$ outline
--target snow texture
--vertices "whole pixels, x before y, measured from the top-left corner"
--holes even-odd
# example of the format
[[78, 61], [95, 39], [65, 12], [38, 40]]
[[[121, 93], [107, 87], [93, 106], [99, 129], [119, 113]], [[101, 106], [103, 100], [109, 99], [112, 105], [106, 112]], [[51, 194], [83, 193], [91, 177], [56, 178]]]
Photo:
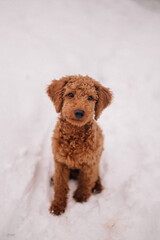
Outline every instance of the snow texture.
[[[65, 240], [160, 240], [160, 105], [160, 1], [128, 0], [38, 0], [21, 1], [17, 0], [0, 0], [0, 63], [1, 67], [0, 76], [0, 207], [0, 240], [25, 240]], [[78, 184], [72, 180], [69, 184], [70, 189], [67, 210], [62, 216], [50, 216], [48, 209], [53, 198], [53, 190], [48, 181], [54, 172], [53, 158], [51, 151], [51, 136], [57, 117], [54, 107], [45, 93], [45, 89], [52, 79], [59, 79], [61, 76], [75, 74], [89, 75], [112, 89], [114, 96], [113, 104], [104, 112], [98, 121], [103, 130], [105, 137], [105, 148], [102, 158], [100, 172], [105, 189], [100, 195], [92, 195], [88, 202], [83, 204], [77, 203], [72, 198], [73, 192]]]

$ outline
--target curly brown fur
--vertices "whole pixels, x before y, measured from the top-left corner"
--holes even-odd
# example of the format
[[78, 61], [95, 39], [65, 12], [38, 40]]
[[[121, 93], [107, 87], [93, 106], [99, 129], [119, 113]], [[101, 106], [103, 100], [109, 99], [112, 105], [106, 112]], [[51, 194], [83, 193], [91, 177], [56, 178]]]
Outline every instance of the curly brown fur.
[[98, 193], [102, 191], [103, 187], [100, 180], [99, 173], [99, 163], [103, 148], [103, 137], [102, 132], [96, 121], [99, 117], [101, 113], [111, 102], [112, 98], [112, 94], [110, 90], [88, 76], [74, 75], [76, 76], [70, 76], [64, 77], [59, 80], [53, 80], [47, 89], [47, 93], [54, 104], [57, 112], [60, 113], [59, 119], [56, 125], [52, 139], [52, 149], [54, 156], [55, 165], [54, 186], [54, 200], [53, 200], [50, 208], [50, 212], [56, 215], [59, 215], [64, 212], [67, 204], [68, 180], [70, 178], [78, 179], [78, 187], [73, 196], [77, 202], [84, 202], [88, 200], [92, 192]]

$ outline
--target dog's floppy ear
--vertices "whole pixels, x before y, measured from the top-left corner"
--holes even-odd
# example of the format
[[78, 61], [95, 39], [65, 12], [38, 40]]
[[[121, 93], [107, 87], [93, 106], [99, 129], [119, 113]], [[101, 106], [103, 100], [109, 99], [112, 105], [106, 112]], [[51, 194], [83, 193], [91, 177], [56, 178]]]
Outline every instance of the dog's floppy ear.
[[58, 114], [61, 110], [63, 101], [63, 91], [64, 87], [67, 82], [66, 78], [63, 78], [59, 80], [53, 80], [51, 84], [48, 86], [47, 91], [46, 91], [52, 102], [54, 103], [56, 111]]
[[112, 98], [112, 93], [109, 88], [106, 88], [101, 85], [102, 84], [97, 83], [96, 85], [96, 89], [98, 94], [98, 100], [95, 107], [95, 119], [97, 120], [99, 117], [101, 113], [105, 108], [111, 104]]

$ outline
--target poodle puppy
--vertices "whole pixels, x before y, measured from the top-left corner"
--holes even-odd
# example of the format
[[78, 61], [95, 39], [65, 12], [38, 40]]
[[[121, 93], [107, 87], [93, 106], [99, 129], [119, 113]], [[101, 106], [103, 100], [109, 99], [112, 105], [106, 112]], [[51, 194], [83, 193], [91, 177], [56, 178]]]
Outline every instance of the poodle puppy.
[[84, 202], [88, 200], [92, 192], [101, 192], [103, 188], [99, 176], [99, 163], [103, 148], [103, 137], [102, 132], [96, 121], [99, 117], [101, 113], [111, 102], [112, 98], [112, 94], [108, 87], [106, 88], [96, 81], [88, 76], [74, 75], [76, 76], [69, 76], [63, 77], [59, 80], [53, 80], [47, 89], [47, 93], [54, 105], [57, 113], [60, 113], [52, 138], [52, 150], [54, 157], [55, 166], [54, 185], [54, 199], [51, 204], [50, 209], [50, 213], [57, 215], [62, 214], [65, 210], [67, 204], [68, 182], [69, 178], [78, 179], [78, 187], [73, 196], [77, 202]]

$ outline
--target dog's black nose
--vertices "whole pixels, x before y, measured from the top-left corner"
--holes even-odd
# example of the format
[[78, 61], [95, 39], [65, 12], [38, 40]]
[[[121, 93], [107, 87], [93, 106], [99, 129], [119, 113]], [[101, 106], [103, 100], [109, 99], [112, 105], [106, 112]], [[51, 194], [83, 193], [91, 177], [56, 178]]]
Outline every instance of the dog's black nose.
[[74, 113], [77, 119], [81, 119], [85, 114], [86, 113], [82, 110], [75, 110]]

